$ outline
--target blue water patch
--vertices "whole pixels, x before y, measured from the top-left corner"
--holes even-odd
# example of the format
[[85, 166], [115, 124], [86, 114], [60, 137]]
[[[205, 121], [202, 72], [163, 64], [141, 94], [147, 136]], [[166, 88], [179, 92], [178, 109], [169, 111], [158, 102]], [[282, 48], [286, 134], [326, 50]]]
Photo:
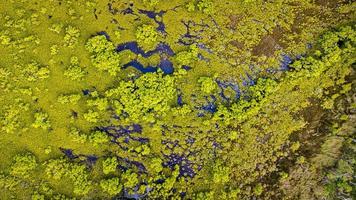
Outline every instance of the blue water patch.
[[[283, 53], [282, 58], [280, 62], [279, 68], [277, 69], [273, 67], [268, 68], [267, 67], [266, 72], [271, 74], [276, 73], [279, 71], [287, 71], [291, 69], [291, 66], [290, 66], [293, 62], [294, 59], [291, 59], [293, 58], [285, 54], [284, 55]], [[300, 59], [303, 55], [298, 55], [297, 54], [296, 59]]]
[[161, 53], [165, 53], [170, 56], [174, 56], [174, 52], [171, 47], [167, 44], [163, 43], [159, 43], [156, 49], [156, 51], [157, 51]]
[[[192, 35], [190, 29], [195, 26], [208, 27], [208, 25], [198, 24], [192, 21], [187, 21], [189, 22], [182, 21], [183, 24], [186, 28], [186, 34], [185, 32], [177, 42], [183, 45], [191, 45], [197, 43], [196, 41], [197, 39], [201, 39], [201, 36], [197, 35]], [[204, 31], [202, 30], [198, 31], [201, 33]], [[189, 41], [186, 41], [187, 40]]]
[[74, 151], [70, 149], [60, 148], [59, 148], [62, 153], [67, 157], [70, 159], [75, 159], [80, 157], [76, 155], [72, 152]]
[[273, 68], [268, 68], [267, 67], [266, 72], [272, 74], [277, 72], [277, 70]]
[[183, 101], [182, 94], [178, 94], [177, 102], [179, 106], [183, 106]]
[[173, 63], [167, 59], [161, 59], [161, 61], [158, 66], [165, 74], [172, 74], [174, 71]]
[[191, 70], [192, 68], [192, 67], [184, 65], [183, 67], [182, 65], [182, 69], [183, 69], [187, 71]]
[[120, 165], [119, 163], [118, 168], [122, 170], [123, 171], [127, 171], [125, 170], [132, 169], [134, 167], [141, 173], [147, 172], [147, 170], [143, 163], [136, 161], [130, 160], [127, 158], [122, 157], [118, 156], [115, 157], [119, 160]]
[[[144, 194], [140, 194], [138, 191], [139, 189], [139, 185], [134, 188], [134, 192], [129, 191], [131, 192], [129, 193], [125, 188], [123, 194], [124, 199], [128, 199], [129, 200], [134, 199], [136, 200], [145, 199], [145, 198], [152, 189], [150, 187], [146, 186], [145, 192]], [[119, 199], [121, 199], [120, 197]]]
[[132, 124], [134, 125], [126, 126], [120, 126], [122, 125], [116, 126], [98, 127], [96, 128], [97, 130], [105, 132], [107, 135], [113, 138], [111, 141], [111, 142], [116, 144], [121, 148], [124, 150], [126, 150], [128, 149], [118, 142], [117, 141], [118, 138], [124, 138], [124, 142], [127, 143], [129, 143], [131, 141], [136, 141], [142, 143], [148, 143], [149, 141], [149, 139], [147, 138], [136, 136], [131, 135], [134, 133], [138, 133], [139, 135], [142, 131], [142, 127], [141, 126], [137, 124]]
[[124, 69], [131, 66], [143, 73], [150, 73], [155, 72], [157, 71], [157, 67], [150, 66], [144, 67], [141, 63], [136, 60], [134, 60], [124, 65], [123, 66]]
[[[121, 10], [113, 7], [112, 3], [109, 3], [108, 5], [108, 9], [112, 14], [116, 14], [120, 13], [126, 15], [132, 15], [139, 16], [138, 14], [142, 14], [145, 15], [151, 19], [153, 19], [158, 25], [157, 31], [166, 34], [165, 28], [165, 24], [157, 19], [157, 16], [162, 17], [166, 12], [167, 11], [163, 11], [157, 12], [151, 11], [139, 9], [139, 13], [137, 14], [136, 15], [134, 11], [131, 7]], [[133, 4], [130, 5], [133, 6]]]
[[246, 86], [251, 86], [255, 85], [255, 82], [253, 78], [250, 74], [246, 73], [246, 77], [241, 79], [243, 79], [243, 81], [242, 85], [248, 87]]
[[167, 44], [163, 43], [159, 43], [156, 49], [157, 50], [153, 50], [153, 54], [159, 52], [157, 53], [162, 53], [160, 54], [164, 53], [170, 56], [174, 56], [175, 54], [171, 47]]
[[208, 97], [205, 97], [205, 98], [207, 102], [208, 103], [202, 106], [201, 107], [200, 109], [207, 112], [212, 113], [213, 113], [217, 112], [217, 108], [216, 103], [217, 100], [215, 96], [213, 95], [210, 96], [211, 100], [210, 101]]
[[197, 105], [193, 107], [198, 111], [197, 116], [199, 117], [203, 117], [207, 114], [212, 114], [216, 112], [217, 112], [217, 106], [216, 104], [217, 98], [213, 95], [203, 97], [205, 98], [205, 102], [202, 102], [202, 99], [198, 99], [196, 95], [194, 94], [192, 94], [191, 97], [192, 97], [192, 101]]
[[112, 3], [108, 3], [108, 9], [110, 13], [114, 15], [120, 13], [125, 15], [128, 14], [134, 14], [134, 12], [132, 8], [129, 8], [131, 7], [122, 10], [120, 9], [114, 8]]
[[[159, 43], [154, 50], [147, 51], [147, 52], [142, 49], [135, 40], [130, 42], [128, 42], [118, 45], [116, 48], [116, 52], [121, 52], [126, 50], [130, 50], [132, 52], [137, 55], [141, 55], [145, 58], [147, 58], [157, 53], [161, 54], [161, 60], [157, 67], [155, 66], [148, 66], [144, 67], [139, 61], [135, 60], [133, 60], [129, 62], [124, 65], [123, 66], [124, 69], [128, 67], [133, 67], [143, 73], [149, 73], [156, 72], [159, 67], [162, 70], [164, 74], [172, 74], [174, 71], [173, 63], [166, 57], [169, 56], [174, 56], [175, 53], [169, 45], [164, 43]], [[104, 34], [107, 38], [108, 40], [109, 36], [105, 33], [107, 32], [101, 32], [101, 34]], [[152, 13], [148, 13], [151, 17]]]
[[98, 157], [94, 155], [89, 155], [87, 156], [86, 157], [86, 161], [87, 165], [92, 166], [94, 166], [98, 159]]
[[204, 113], [200, 112], [197, 114], [197, 117], [204, 117], [206, 115]]
[[110, 39], [110, 37], [107, 32], [103, 31], [101, 31], [97, 33], [97, 35], [101, 35], [105, 36], [108, 41], [112, 41]]
[[217, 108], [215, 104], [216, 103], [210, 102], [207, 104], [202, 106], [201, 109], [208, 112], [213, 113], [215, 113], [217, 110]]
[[132, 8], [127, 8], [121, 11], [121, 13], [125, 15], [130, 14], [134, 14], [134, 12]]
[[136, 60], [133, 60], [128, 63], [124, 64], [123, 67], [125, 69], [128, 67], [133, 67], [143, 73], [150, 73], [157, 72], [157, 71], [159, 67], [161, 69], [164, 74], [172, 74], [174, 71], [173, 63], [171, 62], [167, 59], [162, 59], [158, 66], [158, 68], [156, 67], [152, 66], [148, 66], [144, 67], [141, 63]]
[[[184, 22], [183, 20], [182, 22], [186, 28], [186, 33], [185, 33], [178, 39], [178, 43], [183, 45], [185, 46], [189, 46], [195, 44], [196, 44], [198, 48], [203, 50], [209, 53], [213, 53], [213, 50], [208, 47], [204, 44], [203, 43], [199, 43], [198, 40], [202, 38], [199, 34], [204, 32], [204, 28], [209, 27], [208, 25], [204, 24], [198, 24], [192, 21]], [[189, 30], [193, 27], [197, 27], [197, 26], [201, 27], [201, 30], [198, 31], [198, 35], [195, 35], [191, 34], [191, 30]]]
[[209, 53], [213, 53], [213, 50], [212, 50], [205, 45], [206, 44], [199, 43], [198, 42], [197, 47], [208, 52]]
[[171, 168], [173, 170], [177, 164], [179, 167], [179, 176], [188, 177], [194, 177], [196, 173], [194, 172], [192, 164], [190, 160], [184, 155], [179, 155], [175, 153], [173, 153], [169, 155], [164, 155], [167, 161], [165, 162], [164, 162], [163, 166]]
[[184, 45], [185, 46], [189, 46], [195, 44], [195, 42], [193, 41], [184, 41], [183, 39], [179, 39], [178, 42], [180, 44]]
[[90, 94], [90, 90], [89, 89], [86, 89], [82, 90], [83, 95], [87, 95], [86, 96]]
[[163, 33], [166, 33], [165, 28], [165, 24], [161, 21], [157, 20], [157, 16], [162, 17], [166, 12], [167, 11], [162, 11], [158, 12], [143, 10], [139, 10], [140, 15], [141, 14], [144, 14], [145, 15], [151, 19], [153, 19], [158, 25], [157, 29], [156, 30]]
[[195, 139], [189, 136], [188, 137], [186, 140], [186, 143], [190, 144], [194, 144], [195, 140]]
[[201, 54], [199, 52], [198, 57], [198, 59], [203, 61], [210, 62], [210, 59], [206, 58]]
[[[117, 46], [116, 51], [119, 52], [126, 50], [130, 50], [132, 52], [136, 54], [140, 54], [145, 57], [145, 55], [146, 55], [144, 50], [143, 50], [139, 47], [137, 42], [133, 41], [131, 42], [129, 42], [121, 44]], [[149, 57], [148, 55], [147, 57]]]
[[72, 160], [77, 159], [78, 159], [82, 162], [83, 162], [89, 167], [93, 167], [98, 159], [98, 157], [94, 155], [89, 155], [77, 154], [79, 155], [74, 154], [73, 150], [72, 149], [68, 149], [60, 147], [60, 151], [68, 158]]
[[137, 161], [131, 161], [125, 158], [124, 159], [125, 162], [131, 164], [129, 165], [134, 166], [141, 172], [146, 172], [147, 170], [145, 166], [143, 166], [145, 165]]
[[286, 71], [290, 69], [290, 65], [292, 62], [293, 61], [292, 58], [287, 55], [283, 55], [282, 58], [281, 65], [280, 63], [280, 68], [282, 71]]
[[149, 51], [145, 52], [138, 44], [136, 41], [131, 41], [133, 42], [129, 42], [121, 44], [117, 46], [116, 51], [119, 52], [126, 50], [130, 50], [132, 52], [136, 54], [140, 54], [141, 55], [145, 58], [147, 58], [155, 54], [156, 53], [160, 53], [160, 54], [164, 53], [170, 56], [174, 56], [174, 52], [168, 44], [163, 43], [159, 43], [156, 48], [156, 49]]
[[221, 90], [220, 91], [220, 97], [223, 99], [228, 101], [232, 99], [227, 98], [225, 94], [225, 90], [229, 88], [231, 88], [235, 93], [235, 99], [239, 99], [241, 95], [241, 92], [239, 87], [237, 83], [230, 82], [228, 81], [218, 80], [216, 81]]
[[111, 131], [115, 132], [115, 133], [120, 135], [124, 134], [141, 133], [142, 131], [142, 126], [138, 124], [132, 124], [134, 125], [122, 126], [123, 125], [116, 126], [98, 127], [99, 130], [107, 131]]

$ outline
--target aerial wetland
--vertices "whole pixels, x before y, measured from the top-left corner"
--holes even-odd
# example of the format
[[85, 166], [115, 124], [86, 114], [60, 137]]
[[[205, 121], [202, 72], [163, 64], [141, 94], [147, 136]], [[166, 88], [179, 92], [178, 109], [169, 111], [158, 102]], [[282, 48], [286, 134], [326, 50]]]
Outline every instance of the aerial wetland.
[[0, 200], [108, 200], [131, 199], [243, 200], [351, 200], [356, 198], [356, 31], [356, 2], [350, 0], [105, 0], [3, 0], [0, 3]]

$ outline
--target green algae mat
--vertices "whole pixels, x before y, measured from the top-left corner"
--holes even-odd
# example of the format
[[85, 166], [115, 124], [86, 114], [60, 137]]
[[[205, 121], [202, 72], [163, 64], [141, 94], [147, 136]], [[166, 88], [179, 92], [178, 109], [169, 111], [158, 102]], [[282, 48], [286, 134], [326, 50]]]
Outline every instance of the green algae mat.
[[133, 0], [2, 0], [0, 4], [0, 199], [38, 200], [95, 199], [195, 199], [203, 200], [274, 199], [351, 199], [356, 196], [355, 177], [356, 121], [355, 72], [356, 48], [356, 2], [345, 0]]

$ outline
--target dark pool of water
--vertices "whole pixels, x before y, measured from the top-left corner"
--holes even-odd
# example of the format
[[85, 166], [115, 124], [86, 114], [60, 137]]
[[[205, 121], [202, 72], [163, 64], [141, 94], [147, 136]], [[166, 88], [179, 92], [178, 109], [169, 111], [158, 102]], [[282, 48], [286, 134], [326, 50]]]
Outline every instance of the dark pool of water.
[[287, 55], [283, 55], [282, 58], [282, 60], [280, 66], [280, 70], [284, 71], [288, 71], [290, 69], [290, 65], [292, 62], [293, 61], [291, 57]]
[[165, 74], [172, 74], [174, 71], [173, 63], [171, 62], [167, 59], [162, 59], [158, 66], [159, 67], [149, 66], [144, 67], [141, 63], [136, 60], [131, 61], [123, 66], [123, 68], [132, 67], [133, 67], [143, 73], [150, 73], [157, 72], [158, 68], [160, 68], [163, 72]]
[[165, 24], [161, 21], [157, 20], [157, 16], [162, 17], [163, 17], [163, 16], [166, 12], [167, 11], [162, 11], [158, 12], [143, 10], [139, 10], [139, 13], [142, 14], [143, 14], [152, 19], [158, 24], [157, 31], [164, 33], [166, 33], [165, 28]]
[[[158, 44], [156, 48], [156, 49], [146, 52], [140, 47], [139, 46], [137, 42], [133, 41], [134, 42], [128, 42], [117, 46], [116, 51], [119, 52], [126, 50], [129, 50], [134, 53], [138, 55], [139, 54], [146, 58], [147, 58], [157, 53], [162, 54], [160, 55], [164, 54], [167, 56], [173, 56], [174, 52], [168, 44], [162, 43]], [[140, 63], [136, 60], [134, 60], [128, 63], [123, 66], [125, 68], [131, 66], [135, 68], [143, 73], [149, 73], [156, 72], [159, 67], [165, 74], [172, 74], [174, 71], [173, 63], [167, 58], [166, 57], [162, 58], [158, 66], [157, 67], [153, 66], [147, 66], [145, 67]]]
[[170, 60], [166, 59], [161, 59], [161, 61], [158, 66], [165, 74], [172, 74], [174, 71], [173, 63]]
[[79, 156], [74, 154], [73, 151], [74, 150], [62, 148], [59, 148], [62, 153], [67, 157], [70, 159], [74, 159], [79, 158]]
[[184, 65], [183, 67], [182, 65], [182, 69], [183, 69], [187, 71], [191, 70], [192, 68], [192, 67]]
[[85, 89], [83, 90], [82, 91], [83, 95], [89, 95], [90, 94], [90, 90], [89, 89]]
[[82, 162], [83, 162], [89, 167], [93, 167], [98, 159], [98, 157], [94, 155], [92, 155], [74, 154], [73, 150], [72, 149], [68, 149], [60, 147], [60, 151], [68, 158], [72, 160], [77, 159], [78, 159]]
[[116, 144], [125, 151], [128, 150], [125, 146], [122, 146], [125, 144], [121, 144], [116, 140], [119, 138], [124, 138], [124, 143], [128, 143], [131, 141], [136, 141], [142, 143], [148, 143], [149, 141], [149, 139], [147, 138], [136, 136], [131, 135], [134, 133], [138, 133], [139, 135], [142, 131], [142, 127], [141, 126], [137, 124], [134, 124], [130, 126], [120, 126], [122, 125], [116, 126], [98, 127], [96, 128], [97, 130], [105, 132], [107, 135], [113, 138], [111, 141], [111, 142]]
[[228, 81], [218, 80], [216, 81], [221, 90], [220, 93], [220, 97], [224, 99], [225, 100], [230, 100], [230, 99], [226, 97], [224, 92], [225, 92], [226, 89], [231, 88], [235, 93], [235, 99], [239, 99], [241, 95], [241, 92], [239, 87], [237, 83], [230, 82]]
[[122, 10], [113, 7], [112, 3], [109, 3], [108, 6], [110, 13], [115, 14], [122, 13], [120, 14], [129, 15], [134, 15], [139, 17], [139, 15], [138, 14], [142, 14], [145, 15], [151, 19], [152, 19], [158, 24], [157, 31], [166, 34], [166, 30], [165, 29], [166, 27], [162, 20], [161, 22], [156, 18], [159, 17], [163, 17], [163, 15], [167, 12], [165, 11], [161, 11], [157, 12], [153, 11], [139, 9], [137, 14], [136, 14], [132, 8], [133, 4], [131, 4], [132, 6]]
[[166, 161], [167, 162], [164, 162], [163, 166], [171, 168], [173, 170], [176, 165], [180, 166], [179, 167], [179, 176], [188, 177], [194, 177], [196, 173], [194, 171], [192, 167], [192, 164], [187, 157], [183, 155], [180, 155], [173, 153], [169, 155], [165, 155]]
[[97, 35], [101, 35], [105, 36], [108, 41], [111, 41], [110, 37], [107, 32], [103, 31], [101, 31], [97, 33]]
[[89, 166], [94, 166], [98, 159], [98, 157], [94, 155], [89, 155], [85, 157], [87, 158], [86, 161]]
[[141, 133], [142, 131], [142, 126], [138, 124], [132, 124], [134, 125], [123, 126], [121, 125], [117, 126], [113, 126], [99, 127], [97, 128], [101, 131], [113, 132], [119, 135], [122, 135], [136, 133]]
[[209, 103], [201, 107], [202, 110], [212, 113], [215, 113], [217, 110], [217, 108], [215, 104], [216, 103], [210, 102]]
[[159, 43], [156, 48], [156, 49], [145, 52], [138, 44], [136, 41], [131, 41], [133, 42], [129, 42], [121, 44], [117, 46], [116, 51], [119, 52], [126, 50], [130, 50], [132, 52], [136, 54], [139, 54], [146, 58], [147, 58], [157, 53], [163, 54], [164, 53], [170, 56], [174, 56], [174, 52], [168, 44], [163, 43]]
[[157, 67], [150, 66], [144, 67], [141, 63], [136, 60], [134, 60], [124, 65], [123, 64], [123, 68], [126, 68], [131, 66], [132, 67], [133, 67], [143, 73], [150, 73], [155, 72], [157, 71]]
[[134, 188], [135, 193], [134, 191], [133, 193], [131, 192], [129, 193], [125, 188], [123, 194], [123, 199], [131, 200], [134, 199], [136, 200], [145, 199], [145, 198], [152, 189], [151, 188], [147, 186], [144, 194], [137, 193], [139, 192], [138, 191], [139, 185]]
[[242, 78], [243, 82], [242, 83], [243, 86], [251, 86], [255, 85], [255, 81], [254, 78], [249, 74], [247, 72], [245, 78]]
[[[205, 98], [207, 102], [208, 103], [204, 105], [197, 109], [199, 109], [205, 111], [209, 113], [210, 113], [214, 114], [213, 113], [217, 112], [217, 108], [216, 103], [217, 100], [215, 96], [214, 95], [210, 95], [210, 99], [209, 97], [205, 97]], [[204, 116], [203, 114], [202, 116]]]
[[[137, 60], [133, 60], [123, 65], [123, 68], [132, 67], [133, 67], [143, 73], [149, 73], [156, 72], [159, 67], [165, 74], [172, 74], [174, 71], [173, 63], [169, 60], [169, 57], [174, 56], [175, 53], [169, 45], [164, 43], [159, 43], [156, 47], [155, 49], [146, 52], [140, 47], [136, 41], [130, 41], [132, 42], [128, 42], [118, 45], [116, 48], [116, 52], [119, 52], [118, 53], [123, 51], [128, 50], [134, 53], [134, 54], [144, 56], [142, 57], [147, 58], [157, 53], [161, 55], [161, 60], [158, 66], [144, 66], [139, 62]], [[149, 15], [149, 17], [158, 16], [156, 15], [161, 16], [165, 12], [155, 13], [141, 10], [142, 13]], [[102, 31], [97, 33], [97, 35], [104, 35], [108, 41], [109, 39], [110, 41], [110, 36], [104, 31]], [[84, 95], [88, 95], [90, 92], [87, 90], [83, 90]]]
[[182, 94], [178, 94], [177, 101], [177, 102], [179, 106], [183, 106], [184, 103], [183, 102]]
[[[281, 71], [284, 72], [282, 71], [287, 71], [291, 70], [292, 67], [290, 65], [294, 62], [292, 61], [296, 60], [291, 57], [285, 54], [282, 55], [282, 61], [281, 59], [280, 64], [278, 69], [274, 68], [270, 68], [266, 69], [266, 72], [271, 73], [276, 73]], [[296, 59], [301, 59], [304, 55], [298, 55], [297, 54]]]

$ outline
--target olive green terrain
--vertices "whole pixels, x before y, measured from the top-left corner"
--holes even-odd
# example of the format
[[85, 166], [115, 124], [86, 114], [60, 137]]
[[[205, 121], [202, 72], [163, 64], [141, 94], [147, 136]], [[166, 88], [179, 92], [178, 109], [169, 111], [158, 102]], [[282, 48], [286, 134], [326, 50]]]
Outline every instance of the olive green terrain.
[[[356, 114], [355, 92], [356, 2], [344, 0], [131, 0], [1, 0], [0, 8], [0, 199], [202, 199], [351, 199], [356, 196], [355, 177], [355, 134]], [[137, 63], [146, 68], [140, 70]], [[133, 60], [136, 64], [128, 65]]]

